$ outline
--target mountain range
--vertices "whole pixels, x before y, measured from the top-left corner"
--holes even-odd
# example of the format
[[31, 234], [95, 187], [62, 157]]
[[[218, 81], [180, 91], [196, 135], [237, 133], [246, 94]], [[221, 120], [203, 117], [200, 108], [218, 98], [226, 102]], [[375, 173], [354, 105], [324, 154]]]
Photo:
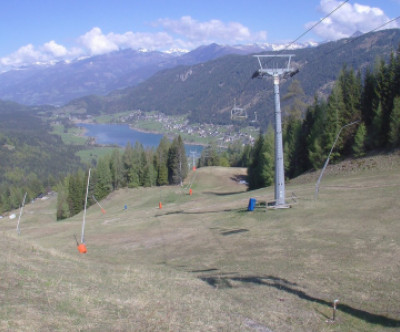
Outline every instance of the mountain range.
[[[166, 114], [188, 114], [190, 122], [208, 122], [224, 124], [231, 123], [230, 112], [235, 103], [248, 112], [248, 122], [256, 116], [261, 124], [266, 125], [273, 119], [274, 105], [272, 78], [260, 80], [251, 78], [252, 74], [260, 68], [257, 59], [251, 55], [230, 54], [208, 61], [192, 65], [183, 65], [159, 71], [138, 85], [114, 91], [106, 96], [88, 96], [74, 100], [61, 110], [90, 114], [114, 113], [123, 111], [139, 109], [143, 111], [160, 111]], [[289, 86], [294, 79], [298, 80], [304, 92], [303, 102], [311, 103], [315, 97], [325, 97], [329, 94], [344, 65], [362, 73], [368, 68], [372, 69], [378, 58], [387, 60], [400, 44], [400, 29], [391, 29], [365, 34], [355, 37], [322, 44], [316, 47], [299, 49], [290, 51], [294, 56], [291, 64], [294, 70], [300, 70], [294, 78], [284, 77], [281, 81], [281, 98], [285, 95]], [[281, 55], [283, 52], [266, 52], [270, 54]], [[270, 66], [276, 65], [271, 61]]]
[[[12, 101], [27, 105], [49, 104], [60, 106], [76, 98], [92, 94], [103, 95], [114, 90], [134, 86], [144, 81], [160, 70], [171, 68], [181, 65], [192, 65], [205, 62], [230, 54], [237, 54], [242, 55], [269, 50], [281, 49], [285, 46], [279, 44], [249, 45], [240, 45], [232, 46], [213, 44], [199, 47], [189, 52], [178, 51], [170, 52], [150, 51], [127, 49], [106, 54], [77, 60], [69, 62], [43, 63], [17, 68], [0, 74], [0, 99]], [[291, 48], [301, 48], [313, 46], [313, 43], [294, 44]]]
[[51, 65], [34, 66], [10, 71], [0, 74], [0, 99], [16, 102], [26, 105], [35, 105], [48, 104], [58, 106], [57, 111], [63, 112], [94, 115], [132, 110], [159, 111], [168, 115], [186, 114], [191, 122], [209, 122], [223, 124], [231, 123], [230, 112], [235, 105], [245, 110], [248, 114], [247, 123], [256, 118], [264, 128], [273, 118], [274, 108], [272, 78], [260, 80], [251, 78], [253, 73], [260, 68], [254, 54], [273, 54], [278, 55], [289, 53], [294, 55], [291, 65], [299, 73], [293, 77], [285, 77], [281, 80], [280, 89], [283, 108], [285, 107], [285, 94], [294, 79], [299, 81], [304, 93], [302, 102], [311, 103], [314, 98], [328, 96], [344, 65], [362, 73], [368, 68], [372, 69], [378, 58], [386, 60], [397, 50], [400, 43], [400, 29], [390, 29], [358, 35], [350, 38], [324, 43], [314, 47], [306, 47], [282, 51], [265, 51], [266, 46], [225, 46], [214, 44], [200, 47], [190, 52], [178, 53], [147, 52], [131, 50], [120, 51], [67, 63], [63, 62]]

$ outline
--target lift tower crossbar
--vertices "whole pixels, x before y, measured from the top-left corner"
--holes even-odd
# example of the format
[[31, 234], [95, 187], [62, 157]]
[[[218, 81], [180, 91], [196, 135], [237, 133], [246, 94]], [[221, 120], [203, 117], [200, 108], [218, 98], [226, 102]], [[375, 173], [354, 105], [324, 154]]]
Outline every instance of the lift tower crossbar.
[[[290, 66], [292, 57], [296, 55], [293, 54], [284, 54], [279, 55], [254, 55], [258, 60], [260, 67], [260, 69], [253, 74], [253, 77], [259, 77], [261, 78], [267, 75], [273, 76], [274, 86], [275, 111], [274, 115], [275, 121], [275, 203], [274, 208], [283, 208], [288, 207], [285, 201], [285, 182], [284, 167], [283, 152], [282, 129], [282, 125], [280, 103], [280, 94], [279, 90], [280, 76], [291, 73], [295, 73]], [[287, 58], [288, 60], [287, 66], [283, 67], [270, 67], [270, 68], [263, 66], [262, 59], [265, 58]]]

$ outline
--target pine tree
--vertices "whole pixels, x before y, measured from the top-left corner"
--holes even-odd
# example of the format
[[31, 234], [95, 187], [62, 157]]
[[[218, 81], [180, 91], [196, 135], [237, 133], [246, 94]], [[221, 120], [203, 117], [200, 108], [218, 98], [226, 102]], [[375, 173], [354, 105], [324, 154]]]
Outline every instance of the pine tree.
[[270, 125], [265, 136], [260, 132], [259, 136], [256, 141], [252, 152], [251, 161], [247, 171], [248, 175], [247, 179], [249, 186], [249, 190], [252, 190], [265, 187], [270, 185], [273, 183], [274, 175], [274, 137], [273, 130]]
[[144, 175], [147, 162], [146, 157], [146, 155], [143, 146], [140, 142], [136, 142], [133, 151], [133, 166], [137, 173], [139, 183], [139, 187], [144, 185]]
[[220, 157], [217, 150], [217, 146], [215, 142], [213, 142], [203, 149], [200, 158], [199, 163], [199, 167], [212, 166], [219, 166], [220, 164]]
[[69, 176], [68, 183], [68, 204], [71, 217], [72, 216], [78, 213], [83, 210], [84, 205], [85, 191], [85, 187], [84, 183], [87, 178], [87, 174], [85, 174], [81, 171]]
[[390, 129], [389, 138], [389, 142], [392, 147], [399, 147], [400, 145], [400, 97], [396, 97], [394, 100], [394, 104], [393, 109], [391, 114]]
[[392, 86], [394, 78], [394, 73], [389, 66], [386, 65], [383, 59], [379, 62], [379, 67], [376, 74], [377, 80], [377, 91], [379, 96], [381, 116], [381, 120], [380, 125], [381, 125], [379, 137], [379, 147], [385, 147], [388, 143], [390, 122], [390, 115], [393, 108], [393, 99], [391, 86]]
[[384, 134], [382, 131], [382, 106], [379, 102], [378, 107], [374, 112], [374, 116], [373, 117], [371, 134], [368, 137], [369, 146], [373, 148], [380, 148], [383, 146], [384, 138]]
[[361, 118], [366, 127], [367, 132], [366, 149], [371, 149], [372, 148], [371, 144], [371, 140], [368, 138], [373, 136], [372, 132], [373, 128], [374, 111], [378, 108], [379, 100], [377, 93], [376, 80], [374, 75], [368, 68], [365, 75], [364, 84], [361, 100], [361, 112], [362, 110]]
[[322, 166], [328, 152], [325, 151], [325, 147], [323, 144], [322, 139], [325, 129], [325, 125], [326, 109], [325, 105], [320, 103], [316, 103], [310, 110], [310, 114], [309, 114], [311, 125], [306, 141], [308, 159], [312, 168], [316, 169]]
[[131, 142], [128, 142], [125, 148], [122, 156], [123, 172], [124, 183], [128, 186], [131, 181], [132, 175], [132, 170], [134, 166], [134, 154], [133, 149], [130, 143]]
[[182, 139], [180, 135], [174, 139], [169, 150], [168, 166], [169, 170], [169, 182], [172, 184], [178, 184], [182, 185], [183, 181], [186, 177], [188, 173], [188, 166], [185, 148]]
[[[361, 84], [361, 75], [359, 72], [356, 76], [353, 69], [347, 69], [345, 65], [339, 77], [338, 81], [340, 85], [343, 97], [344, 111], [340, 114], [341, 124], [342, 126], [360, 119], [361, 117], [360, 105], [362, 85]], [[348, 155], [351, 151], [351, 148], [353, 144], [353, 138], [356, 128], [355, 126], [349, 126], [342, 132], [340, 138], [343, 143], [343, 153]], [[342, 150], [339, 147], [338, 150]]]
[[63, 182], [61, 182], [57, 185], [56, 189], [57, 193], [57, 207], [56, 216], [57, 220], [61, 220], [69, 217], [70, 216], [70, 212], [68, 202], [68, 177], [66, 177]]
[[158, 186], [167, 185], [168, 183], [168, 152], [170, 147], [170, 143], [169, 139], [165, 136], [163, 136], [156, 151], [155, 161], [155, 165], [157, 176], [156, 182]]
[[122, 157], [119, 149], [114, 149], [112, 152], [110, 160], [110, 168], [112, 180], [112, 185], [114, 190], [118, 189], [122, 187], [124, 183], [123, 179], [123, 168]]
[[106, 197], [112, 190], [112, 177], [109, 165], [110, 165], [108, 157], [104, 157], [99, 159], [97, 166], [92, 178], [96, 180], [96, 185], [94, 189], [94, 194], [97, 200], [100, 200]]
[[[326, 109], [326, 113], [325, 128], [321, 138], [321, 142], [324, 153], [323, 159], [325, 159], [331, 149], [333, 144], [340, 129], [344, 123], [342, 117], [345, 112], [345, 102], [344, 104], [342, 89], [340, 84], [335, 84], [335, 85], [329, 97]], [[343, 141], [340, 137], [330, 158], [333, 160], [339, 158], [343, 149]]]
[[358, 127], [355, 137], [353, 147], [353, 152], [355, 157], [361, 157], [365, 155], [365, 144], [367, 133], [366, 127], [364, 123], [361, 123]]

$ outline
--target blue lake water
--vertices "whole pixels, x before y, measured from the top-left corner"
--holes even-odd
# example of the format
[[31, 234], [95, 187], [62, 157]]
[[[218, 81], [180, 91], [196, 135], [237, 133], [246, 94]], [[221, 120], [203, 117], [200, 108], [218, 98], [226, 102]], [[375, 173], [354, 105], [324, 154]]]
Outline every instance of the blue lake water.
[[[129, 127], [129, 125], [123, 124], [78, 124], [86, 129], [85, 136], [90, 137], [94, 137], [97, 144], [116, 145], [123, 147], [129, 142], [133, 147], [136, 142], [140, 142], [145, 148], [157, 148], [163, 135], [162, 134], [146, 133], [134, 130]], [[188, 155], [191, 151], [196, 153], [199, 157], [204, 146], [199, 145], [184, 145]]]

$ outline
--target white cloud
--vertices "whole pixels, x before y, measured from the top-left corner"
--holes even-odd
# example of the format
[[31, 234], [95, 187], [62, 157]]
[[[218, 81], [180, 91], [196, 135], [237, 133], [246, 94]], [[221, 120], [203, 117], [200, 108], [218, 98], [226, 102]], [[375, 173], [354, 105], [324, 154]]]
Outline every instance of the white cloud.
[[[353, 4], [347, 3], [342, 6], [330, 16], [319, 24], [313, 30], [314, 33], [326, 40], [334, 40], [351, 36], [353, 34], [357, 31], [364, 32], [368, 32], [391, 20], [380, 8], [368, 6], [356, 3]], [[336, 9], [343, 1], [331, 0], [320, 0], [320, 9], [323, 14], [326, 15]], [[399, 27], [396, 22], [392, 22], [383, 28], [395, 28]], [[310, 27], [317, 22], [310, 22], [305, 26]]]
[[140, 33], [142, 32], [135, 33], [130, 31], [123, 34], [119, 34], [111, 33], [107, 35], [107, 38], [121, 49], [127, 48], [138, 49], [144, 48], [147, 49], [164, 49], [170, 47], [174, 44], [174, 40], [171, 36], [164, 32], [150, 33]]
[[135, 32], [129, 31], [122, 34], [112, 33], [104, 34], [99, 27], [95, 27], [76, 39], [76, 44], [69, 48], [52, 40], [37, 47], [31, 44], [22, 47], [14, 53], [0, 59], [0, 72], [5, 70], [35, 63], [48, 63], [63, 60], [72, 60], [84, 56], [98, 55], [128, 48], [137, 49], [158, 50], [181, 49], [192, 49], [198, 46], [214, 42], [224, 44], [265, 42], [268, 34], [264, 31], [252, 32], [245, 26], [237, 22], [231, 22], [225, 23], [219, 20], [212, 20], [204, 22], [200, 22], [189, 16], [184, 16], [177, 20], [161, 19], [154, 23], [154, 27], [163, 29], [163, 31], [149, 32]]
[[225, 23], [219, 20], [212, 20], [204, 22], [200, 22], [189, 16], [182, 16], [179, 20], [163, 19], [158, 20], [155, 24], [156, 26], [160, 25], [166, 30], [175, 35], [179, 35], [183, 40], [187, 40], [187, 43], [193, 45], [199, 45], [212, 42], [222, 43], [226, 44], [243, 42], [247, 43], [258, 42], [265, 42], [267, 37], [266, 31], [261, 31], [253, 34], [249, 29], [240, 23], [234, 22]]
[[89, 50], [90, 55], [97, 55], [115, 51], [119, 49], [118, 45], [111, 41], [109, 37], [103, 34], [100, 28], [94, 26], [90, 31], [86, 33], [78, 39], [79, 44], [80, 44]]
[[24, 65], [28, 63], [32, 63], [40, 61], [43, 57], [41, 53], [39, 51], [35, 50], [35, 48], [32, 44], [28, 44], [18, 49], [17, 51], [10, 55], [6, 57], [1, 58], [0, 60], [0, 64], [5, 67], [14, 66], [20, 66]]
[[58, 44], [53, 40], [49, 42], [44, 44], [43, 49], [52, 55], [57, 58], [60, 57], [62, 57], [68, 54], [68, 53], [67, 49], [63, 46]]

